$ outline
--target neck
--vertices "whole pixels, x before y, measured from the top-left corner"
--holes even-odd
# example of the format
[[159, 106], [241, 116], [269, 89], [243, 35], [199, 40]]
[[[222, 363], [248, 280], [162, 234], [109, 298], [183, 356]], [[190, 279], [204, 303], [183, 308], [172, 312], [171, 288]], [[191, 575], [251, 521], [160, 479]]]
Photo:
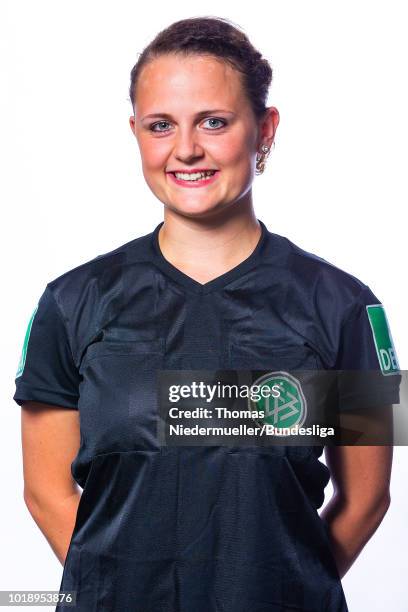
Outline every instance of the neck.
[[261, 235], [261, 227], [255, 215], [251, 200], [235, 203], [219, 213], [207, 218], [189, 217], [182, 215], [171, 209], [165, 207], [164, 222], [159, 232], [158, 237], [160, 248], [165, 259], [190, 276], [201, 282], [206, 282], [228, 271], [249, 257], [254, 250]]

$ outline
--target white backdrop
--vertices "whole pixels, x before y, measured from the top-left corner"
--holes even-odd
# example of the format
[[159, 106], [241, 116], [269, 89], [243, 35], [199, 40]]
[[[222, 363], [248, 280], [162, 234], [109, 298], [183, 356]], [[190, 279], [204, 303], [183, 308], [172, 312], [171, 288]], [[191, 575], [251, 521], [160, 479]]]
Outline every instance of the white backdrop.
[[[103, 1], [8, 0], [0, 5], [1, 94], [0, 98], [2, 223], [1, 232], [3, 348], [1, 352], [2, 438], [0, 463], [3, 498], [1, 506], [0, 590], [58, 590], [63, 569], [24, 505], [20, 432], [20, 409], [13, 400], [14, 378], [28, 320], [47, 282], [75, 266], [152, 230], [162, 218], [162, 206], [144, 182], [137, 145], [127, 122], [132, 109], [128, 98], [129, 74], [138, 54], [160, 29], [181, 18], [209, 15], [225, 17], [242, 27], [274, 68], [269, 104], [279, 108], [281, 120], [264, 175], [254, 178], [255, 213], [269, 228], [360, 278], [384, 302], [402, 369], [408, 369], [405, 210], [407, 204], [406, 155], [408, 138], [406, 68], [408, 54], [404, 2], [271, 0], [237, 8], [234, 2], [208, 0], [200, 12], [191, 11], [191, 2], [139, 4], [127, 0]], [[395, 449], [390, 508], [383, 522], [342, 582], [351, 612], [404, 612], [408, 607], [401, 567], [406, 566], [408, 500], [404, 478], [408, 462], [406, 447]], [[326, 490], [326, 503], [331, 495], [330, 484]]]

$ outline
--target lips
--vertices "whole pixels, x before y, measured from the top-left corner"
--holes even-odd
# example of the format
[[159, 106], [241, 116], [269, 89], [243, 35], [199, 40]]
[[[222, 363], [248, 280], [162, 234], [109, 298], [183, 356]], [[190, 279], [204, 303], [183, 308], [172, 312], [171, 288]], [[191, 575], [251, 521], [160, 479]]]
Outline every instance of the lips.
[[200, 172], [217, 171], [217, 169], [213, 168], [197, 168], [193, 169], [189, 168], [191, 169], [178, 169], [170, 171], [167, 172], [170, 173], [179, 173], [192, 174]]
[[[179, 179], [175, 176], [174, 172], [169, 172], [167, 173], [171, 181], [180, 186], [190, 188], [194, 188], [206, 186], [216, 181], [220, 172], [219, 170], [215, 170], [213, 175], [201, 179], [193, 180], [187, 180]], [[213, 171], [212, 169], [199, 169], [192, 171], [179, 171], [187, 174], [193, 174], [198, 172]]]

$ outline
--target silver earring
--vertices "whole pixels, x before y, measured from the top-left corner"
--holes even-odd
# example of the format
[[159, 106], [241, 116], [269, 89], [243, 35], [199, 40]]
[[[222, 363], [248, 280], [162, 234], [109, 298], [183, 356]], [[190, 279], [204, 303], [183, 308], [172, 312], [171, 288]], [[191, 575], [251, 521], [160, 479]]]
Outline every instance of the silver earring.
[[262, 145], [261, 146], [261, 153], [257, 153], [256, 158], [256, 167], [255, 174], [259, 175], [263, 173], [265, 167], [266, 159], [270, 152], [270, 147], [267, 146], [269, 145], [264, 144]]

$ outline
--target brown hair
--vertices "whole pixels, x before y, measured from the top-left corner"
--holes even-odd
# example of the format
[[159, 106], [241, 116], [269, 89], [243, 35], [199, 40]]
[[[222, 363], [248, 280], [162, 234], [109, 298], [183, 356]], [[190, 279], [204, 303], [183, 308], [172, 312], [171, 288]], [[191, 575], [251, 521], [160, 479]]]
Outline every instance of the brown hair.
[[243, 86], [256, 118], [261, 118], [265, 111], [269, 87], [272, 80], [272, 69], [268, 62], [253, 46], [244, 32], [227, 20], [219, 17], [195, 17], [177, 21], [158, 33], [151, 43], [146, 46], [135, 65], [131, 71], [131, 81], [129, 91], [130, 100], [133, 109], [136, 84], [142, 68], [150, 61], [161, 55], [170, 53], [188, 55], [212, 55], [228, 63], [241, 73]]

